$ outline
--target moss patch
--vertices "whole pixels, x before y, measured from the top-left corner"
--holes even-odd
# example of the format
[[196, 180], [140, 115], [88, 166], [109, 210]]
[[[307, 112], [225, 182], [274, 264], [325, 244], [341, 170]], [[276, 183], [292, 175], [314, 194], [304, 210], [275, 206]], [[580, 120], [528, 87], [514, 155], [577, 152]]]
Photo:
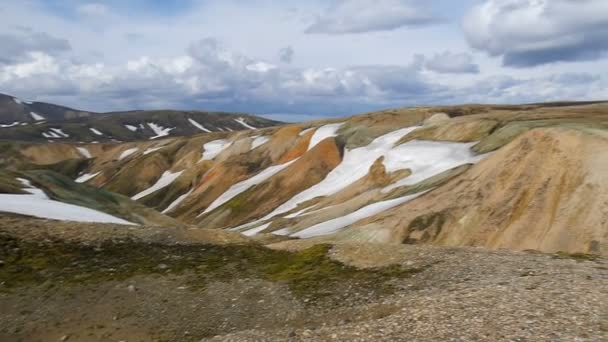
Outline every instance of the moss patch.
[[47, 286], [88, 284], [127, 279], [133, 276], [155, 274], [161, 275], [180, 274], [190, 275], [193, 288], [203, 288], [209, 281], [227, 281], [246, 278], [257, 278], [287, 284], [296, 297], [311, 299], [342, 294], [342, 286], [355, 287], [363, 292], [381, 294], [391, 290], [391, 280], [406, 277], [424, 270], [424, 268], [406, 269], [397, 266], [368, 270], [364, 270], [345, 265], [328, 257], [329, 245], [319, 245], [296, 253], [272, 250], [256, 244], [223, 246], [211, 245], [165, 245], [157, 243], [142, 243], [131, 240], [107, 241], [95, 246], [55, 240], [40, 242], [24, 241], [5, 235], [0, 235], [0, 258], [4, 263], [0, 268], [0, 282], [4, 283], [0, 290], [8, 291], [23, 286], [43, 285]]

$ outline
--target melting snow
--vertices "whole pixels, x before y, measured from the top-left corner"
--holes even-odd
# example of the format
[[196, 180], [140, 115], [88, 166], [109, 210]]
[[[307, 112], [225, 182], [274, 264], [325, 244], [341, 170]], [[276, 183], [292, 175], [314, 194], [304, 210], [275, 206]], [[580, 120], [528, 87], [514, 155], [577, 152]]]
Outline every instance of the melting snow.
[[154, 123], [147, 123], [147, 124], [153, 131], [156, 135], [156, 136], [149, 138], [152, 139], [157, 139], [157, 138], [169, 135], [171, 131], [175, 129], [175, 127], [171, 128], [165, 128], [161, 126]]
[[448, 170], [464, 164], [472, 163], [476, 163], [488, 155], [476, 155], [471, 151], [471, 147], [476, 143], [464, 143], [425, 141], [414, 140], [396, 147], [388, 152], [385, 156], [384, 164], [387, 172], [408, 168], [412, 171], [412, 175], [386, 187], [382, 191], [386, 193], [395, 188], [406, 185], [413, 185], [423, 180]]
[[56, 138], [60, 138], [61, 137], [53, 132], [43, 132], [42, 135], [44, 137], [50, 139]]
[[163, 148], [162, 146], [160, 147], [151, 147], [147, 149], [143, 152], [143, 155], [146, 155], [154, 152], [159, 150]]
[[75, 182], [80, 183], [84, 183], [94, 178], [100, 174], [100, 172], [98, 172], [93, 174], [87, 173], [80, 176], [75, 180]]
[[188, 121], [194, 126], [203, 131], [211, 133], [212, 131], [206, 128], [201, 124], [190, 118], [188, 118]]
[[81, 155], [85, 157], [86, 158], [91, 159], [92, 157], [91, 153], [86, 148], [82, 147], [77, 147], [77, 149]]
[[235, 184], [231, 187], [214, 201], [209, 207], [207, 207], [203, 214], [211, 211], [232, 199], [233, 198], [252, 187], [263, 182], [284, 169], [296, 161], [294, 160], [287, 163], [279, 165], [269, 167], [264, 170], [260, 172], [256, 175], [246, 180], [239, 183]]
[[61, 136], [66, 138], [70, 136], [69, 135], [63, 132], [61, 129], [57, 128], [50, 128], [50, 130], [51, 130], [57, 134]]
[[204, 151], [201, 160], [212, 160], [226, 148], [233, 144], [229, 141], [224, 139], [215, 140], [204, 144]]
[[315, 129], [316, 129], [316, 127], [312, 127], [301, 131], [299, 134], [299, 136], [303, 136], [309, 132]]
[[342, 190], [367, 174], [374, 161], [384, 155], [384, 163], [387, 173], [402, 169], [411, 169], [412, 175], [383, 189], [384, 193], [399, 186], [413, 184], [460, 165], [477, 162], [485, 156], [475, 156], [469, 148], [475, 143], [464, 143], [421, 141], [412, 141], [395, 147], [394, 145], [400, 138], [419, 127], [407, 127], [376, 138], [373, 142], [366, 146], [350, 150], [346, 149], [341, 163], [329, 173], [323, 181], [299, 193], [263, 218], [270, 218], [278, 214], [295, 209], [298, 204], [319, 196], [328, 196]]
[[42, 121], [46, 119], [42, 116], [34, 112], [30, 112], [31, 117], [35, 120], [38, 121]]
[[186, 193], [180, 196], [176, 199], [165, 209], [161, 212], [164, 214], [171, 212], [174, 209], [194, 191], [194, 188], [192, 188]]
[[251, 150], [252, 150], [264, 144], [270, 140], [268, 137], [262, 136], [255, 136], [252, 142]]
[[260, 226], [243, 232], [242, 234], [248, 236], [252, 236], [264, 230], [270, 226], [271, 224], [271, 222], [270, 222]]
[[124, 126], [131, 131], [134, 132], [138, 130], [138, 127], [136, 126], [125, 124]]
[[16, 121], [11, 124], [0, 124], [0, 127], [3, 128], [7, 128], [16, 126], [20, 124], [21, 123]]
[[122, 219], [93, 209], [65, 203], [49, 199], [43, 191], [31, 186], [30, 182], [26, 179], [18, 178], [28, 188], [23, 189], [31, 193], [26, 195], [4, 194], [0, 194], [0, 211], [14, 213], [48, 219], [64, 220], [80, 222], [89, 222], [112, 223], [130, 225], [134, 224]]
[[363, 207], [347, 215], [330, 220], [317, 224], [291, 235], [292, 237], [307, 238], [330, 234], [361, 220], [378, 214], [384, 211], [407, 202], [421, 195], [421, 193], [394, 199], [374, 203]]
[[124, 151], [123, 151], [119, 157], [119, 160], [122, 160], [128, 157], [133, 154], [139, 150], [138, 148], [130, 148], [132, 149], [128, 149]]
[[99, 136], [103, 136], [104, 134], [98, 130], [94, 128], [89, 128], [90, 131]]
[[309, 145], [308, 150], [310, 150], [315, 146], [326, 138], [333, 137], [337, 135], [337, 131], [344, 123], [338, 123], [336, 124], [329, 124], [318, 128], [313, 135], [310, 141]]
[[137, 200], [142, 198], [159, 190], [168, 186], [184, 172], [182, 171], [174, 173], [169, 171], [165, 171], [161, 177], [160, 177], [156, 183], [149, 188], [137, 194], [132, 197], [133, 200]]
[[[323, 181], [301, 192], [277, 208], [264, 218], [269, 218], [281, 213], [293, 210], [298, 204], [319, 196], [327, 196], [335, 193], [345, 188], [367, 174], [374, 161], [388, 152], [399, 139], [408, 133], [419, 127], [409, 127], [398, 130], [377, 138], [366, 146], [350, 150], [346, 149], [341, 163], [329, 173]], [[334, 125], [333, 130], [338, 129]], [[314, 133], [317, 136], [318, 131]]]
[[235, 119], [236, 122], [249, 129], [256, 130], [254, 129], [258, 129], [257, 128], [250, 125], [246, 123], [244, 118], [240, 117], [242, 118]]

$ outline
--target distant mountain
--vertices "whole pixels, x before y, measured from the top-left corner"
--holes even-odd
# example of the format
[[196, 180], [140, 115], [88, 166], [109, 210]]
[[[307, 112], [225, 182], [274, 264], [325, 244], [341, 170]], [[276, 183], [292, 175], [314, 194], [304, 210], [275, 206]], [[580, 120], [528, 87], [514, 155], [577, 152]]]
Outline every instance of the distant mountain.
[[188, 136], [202, 133], [235, 131], [268, 127], [282, 124], [280, 122], [242, 113], [232, 113], [193, 111], [161, 110], [100, 113], [84, 111], [53, 104], [40, 102], [28, 102], [8, 95], [0, 94], [0, 140], [43, 141], [107, 142], [122, 142], [148, 140], [172, 136]]

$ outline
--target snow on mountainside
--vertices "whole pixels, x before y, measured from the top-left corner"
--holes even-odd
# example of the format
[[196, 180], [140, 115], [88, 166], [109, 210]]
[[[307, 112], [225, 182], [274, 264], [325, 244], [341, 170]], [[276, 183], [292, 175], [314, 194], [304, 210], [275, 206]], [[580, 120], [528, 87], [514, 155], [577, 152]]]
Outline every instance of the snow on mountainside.
[[[92, 142], [121, 142], [156, 139], [170, 137], [189, 136], [202, 133], [233, 131], [262, 128], [276, 125], [281, 123], [259, 117], [244, 114], [196, 111], [176, 111], [168, 110], [98, 113], [83, 111], [47, 103], [24, 101], [8, 95], [0, 94], [0, 139], [44, 142], [51, 141]], [[61, 130], [64, 134], [52, 131], [56, 129]]]
[[[82, 144], [60, 143], [16, 146], [4, 152], [6, 160], [26, 160], [19, 164], [51, 169], [83, 184], [123, 195], [186, 224], [207, 228], [228, 229], [249, 235], [272, 234], [279, 238], [312, 238], [321, 241], [369, 241], [387, 243], [425, 243], [456, 246], [473, 245], [495, 248], [530, 249], [608, 254], [604, 202], [608, 200], [608, 161], [603, 152], [608, 145], [608, 104], [560, 104], [513, 106], [465, 106], [408, 108], [370, 113], [347, 118], [263, 128], [243, 115], [230, 120], [245, 130], [208, 132], [213, 126], [193, 116], [185, 116], [183, 120], [201, 134], [191, 137], [173, 137], [174, 124], [155, 124], [151, 135], [143, 141], [120, 144]], [[132, 132], [149, 127], [153, 120], [120, 124], [123, 129]], [[67, 129], [46, 131], [58, 135], [72, 133]]]

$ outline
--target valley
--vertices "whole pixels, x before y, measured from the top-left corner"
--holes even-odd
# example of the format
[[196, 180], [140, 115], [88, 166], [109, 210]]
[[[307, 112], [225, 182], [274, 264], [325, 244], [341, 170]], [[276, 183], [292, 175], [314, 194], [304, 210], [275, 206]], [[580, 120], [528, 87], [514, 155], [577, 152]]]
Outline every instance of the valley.
[[[356, 115], [351, 117], [292, 124], [256, 121], [257, 117], [226, 115], [244, 129], [186, 133], [93, 141], [56, 138], [46, 140], [4, 137], [0, 154], [0, 308], [0, 341], [167, 341], [251, 341], [536, 340], [541, 341], [570, 340], [601, 341], [607, 336], [608, 172], [608, 104], [599, 102], [514, 105], [475, 105], [398, 108]], [[131, 113], [131, 117], [146, 123], [148, 113]], [[68, 120], [60, 131], [70, 134]]]

